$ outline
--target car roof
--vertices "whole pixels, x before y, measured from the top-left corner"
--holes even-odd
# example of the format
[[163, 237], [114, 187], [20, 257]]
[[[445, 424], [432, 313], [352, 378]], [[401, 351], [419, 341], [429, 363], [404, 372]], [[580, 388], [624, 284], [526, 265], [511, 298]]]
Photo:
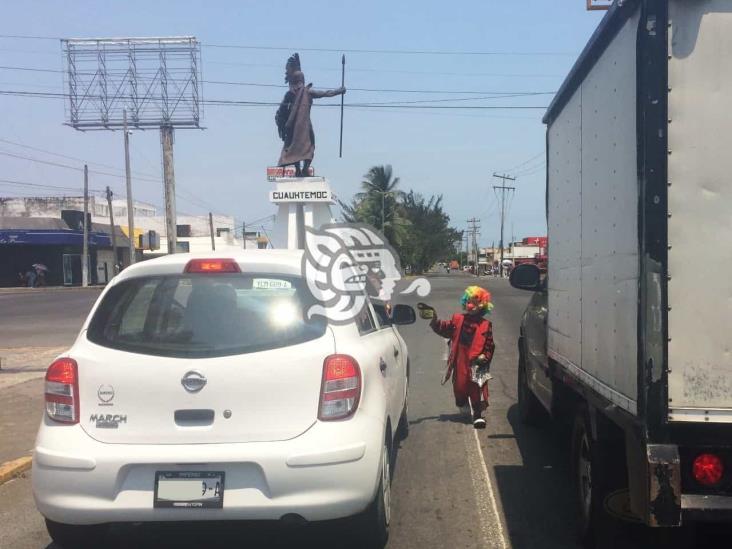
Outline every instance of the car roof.
[[228, 249], [220, 251], [213, 251], [205, 253], [189, 253], [173, 254], [139, 262], [125, 269], [115, 279], [115, 283], [131, 278], [147, 276], [175, 275], [183, 273], [186, 265], [193, 259], [230, 259], [236, 262], [243, 273], [278, 273], [297, 276], [302, 274], [302, 250], [236, 250]]

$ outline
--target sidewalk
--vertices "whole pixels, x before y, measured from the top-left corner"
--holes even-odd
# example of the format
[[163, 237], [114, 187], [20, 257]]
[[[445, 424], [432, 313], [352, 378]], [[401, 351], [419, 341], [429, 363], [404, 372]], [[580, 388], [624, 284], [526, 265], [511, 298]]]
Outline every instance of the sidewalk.
[[64, 346], [40, 347], [0, 347], [0, 394], [10, 387], [35, 379], [44, 377], [46, 369], [57, 356], [68, 349], [68, 344]]
[[44, 385], [43, 379], [35, 379], [19, 383], [10, 388], [7, 387], [0, 389], [0, 441], [0, 464], [30, 455], [34, 445], [35, 438], [44, 410], [44, 401], [43, 397]]

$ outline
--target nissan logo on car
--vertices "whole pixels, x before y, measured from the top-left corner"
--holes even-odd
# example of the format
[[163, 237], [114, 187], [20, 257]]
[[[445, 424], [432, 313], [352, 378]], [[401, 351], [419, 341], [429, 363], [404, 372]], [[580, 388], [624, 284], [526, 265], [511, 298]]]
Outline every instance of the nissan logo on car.
[[186, 373], [181, 379], [181, 383], [185, 390], [189, 392], [194, 393], [199, 392], [206, 385], [207, 381], [206, 377], [200, 372], [196, 370], [191, 370]]

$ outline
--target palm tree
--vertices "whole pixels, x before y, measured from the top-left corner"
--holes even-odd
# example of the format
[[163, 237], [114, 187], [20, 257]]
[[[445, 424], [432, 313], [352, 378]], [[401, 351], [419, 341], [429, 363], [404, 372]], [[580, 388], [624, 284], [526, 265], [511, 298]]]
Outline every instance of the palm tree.
[[396, 238], [400, 221], [397, 206], [404, 196], [403, 192], [397, 189], [400, 179], [394, 176], [391, 164], [372, 167], [364, 177], [361, 186], [363, 190], [355, 195], [356, 200], [368, 207], [364, 208], [373, 213], [379, 212], [379, 216], [373, 219], [372, 224], [380, 228], [387, 238], [393, 242]]

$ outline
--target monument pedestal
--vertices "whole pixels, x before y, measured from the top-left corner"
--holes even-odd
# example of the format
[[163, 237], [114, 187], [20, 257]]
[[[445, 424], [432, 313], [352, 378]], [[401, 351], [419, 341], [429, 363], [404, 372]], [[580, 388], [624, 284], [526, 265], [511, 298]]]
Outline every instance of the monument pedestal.
[[331, 207], [335, 202], [333, 194], [328, 181], [322, 177], [277, 177], [273, 179], [276, 189], [270, 192], [270, 201], [279, 205], [272, 237], [272, 247], [279, 249], [305, 249], [305, 227], [317, 228], [325, 224], [334, 222]]

